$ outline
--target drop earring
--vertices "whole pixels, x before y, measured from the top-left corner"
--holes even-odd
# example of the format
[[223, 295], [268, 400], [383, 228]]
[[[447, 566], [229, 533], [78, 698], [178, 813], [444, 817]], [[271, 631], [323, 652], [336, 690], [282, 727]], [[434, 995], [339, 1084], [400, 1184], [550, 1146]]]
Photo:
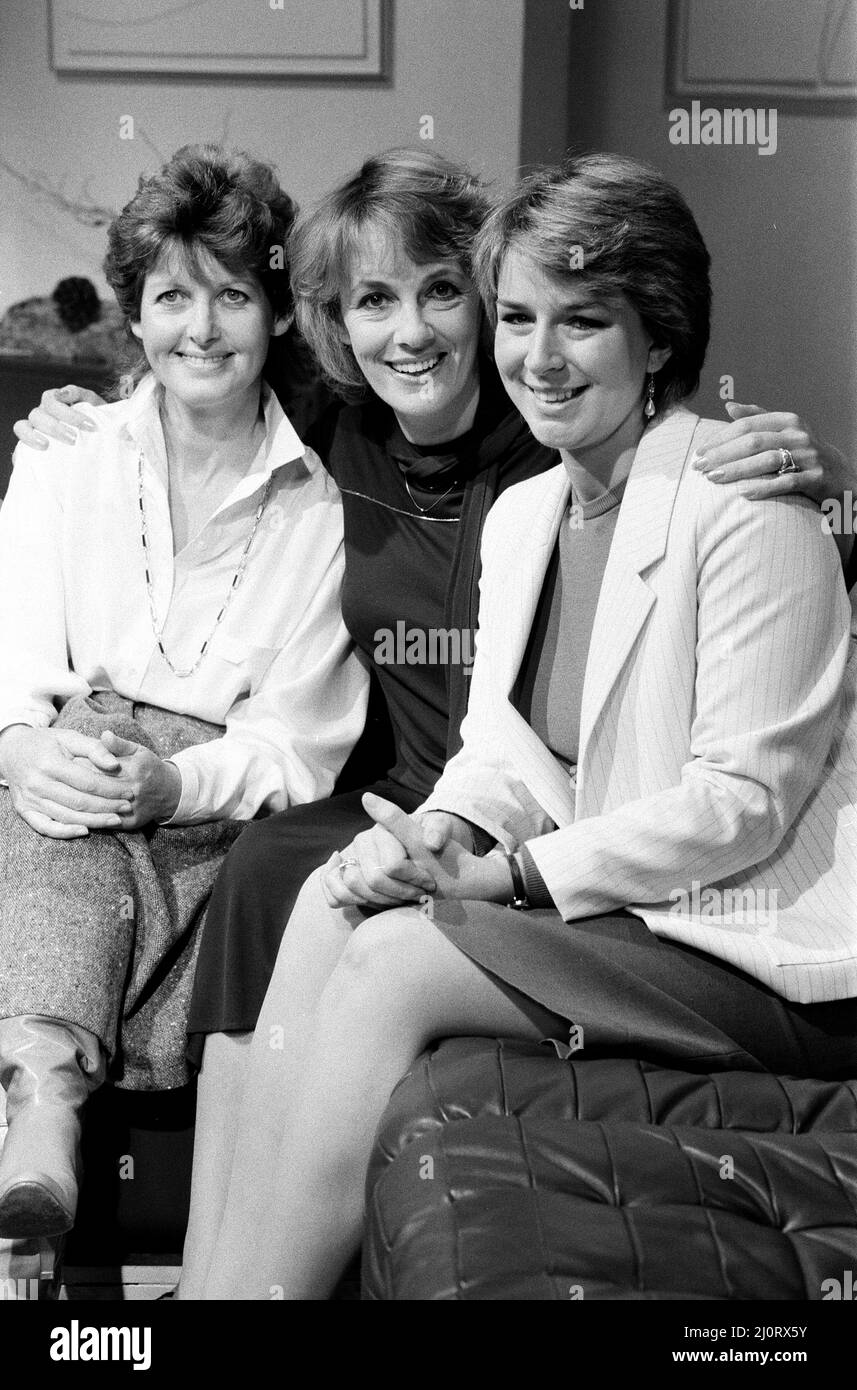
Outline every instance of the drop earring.
[[656, 408], [654, 400], [655, 388], [655, 379], [653, 374], [650, 373], [647, 391], [647, 397], [644, 409], [644, 414], [647, 419], [652, 419], [656, 413]]

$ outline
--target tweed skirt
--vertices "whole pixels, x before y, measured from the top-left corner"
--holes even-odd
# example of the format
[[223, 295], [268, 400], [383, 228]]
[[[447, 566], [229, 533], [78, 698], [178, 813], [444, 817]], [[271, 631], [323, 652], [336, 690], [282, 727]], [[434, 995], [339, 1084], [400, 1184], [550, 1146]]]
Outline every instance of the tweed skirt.
[[[206, 904], [221, 862], [246, 822], [224, 821], [177, 827], [151, 826], [136, 832], [96, 832], [72, 841], [52, 839], [34, 832], [15, 812], [8, 789], [0, 789], [0, 1017], [38, 1014], [73, 1022], [98, 1036], [110, 1057], [110, 1080], [129, 1090], [164, 1089], [185, 1085], [189, 1077], [185, 1056], [187, 1015]], [[68, 701], [54, 725], [97, 737], [107, 728], [166, 759], [184, 748], [222, 736], [223, 728], [192, 717], [132, 702], [109, 691]]]

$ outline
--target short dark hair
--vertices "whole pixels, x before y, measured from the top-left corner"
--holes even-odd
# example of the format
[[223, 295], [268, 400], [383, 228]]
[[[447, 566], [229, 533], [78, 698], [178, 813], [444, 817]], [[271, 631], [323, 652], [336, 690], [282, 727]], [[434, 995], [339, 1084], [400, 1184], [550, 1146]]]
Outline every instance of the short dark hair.
[[622, 293], [639, 314], [656, 346], [669, 346], [672, 355], [655, 376], [655, 399], [659, 409], [684, 399], [697, 389], [709, 338], [711, 300], [710, 257], [695, 220], [682, 195], [655, 168], [630, 158], [606, 152], [572, 158], [561, 167], [539, 170], [522, 180], [515, 190], [495, 208], [476, 239], [473, 256], [475, 277], [492, 325], [496, 325], [496, 301], [500, 271], [508, 251], [517, 250], [551, 275], [586, 283], [607, 298]]
[[[287, 243], [298, 208], [280, 185], [273, 167], [242, 152], [227, 152], [212, 143], [181, 147], [158, 173], [140, 178], [136, 194], [109, 226], [104, 273], [129, 324], [139, 320], [145, 279], [166, 247], [178, 247], [193, 272], [199, 269], [201, 255], [206, 252], [232, 272], [252, 275], [259, 281], [276, 318], [292, 319], [295, 308], [288, 275]], [[138, 380], [148, 367], [138, 350], [129, 375]]]
[[323, 197], [310, 212], [298, 218], [290, 240], [289, 254], [298, 325], [330, 382], [345, 398], [358, 399], [366, 394], [366, 384], [349, 346], [341, 341], [341, 283], [369, 230], [386, 234], [417, 265], [436, 259], [455, 261], [469, 278], [472, 273], [471, 254], [473, 241], [489, 210], [488, 198], [478, 179], [463, 166], [425, 149], [392, 149], [369, 158], [356, 173]]

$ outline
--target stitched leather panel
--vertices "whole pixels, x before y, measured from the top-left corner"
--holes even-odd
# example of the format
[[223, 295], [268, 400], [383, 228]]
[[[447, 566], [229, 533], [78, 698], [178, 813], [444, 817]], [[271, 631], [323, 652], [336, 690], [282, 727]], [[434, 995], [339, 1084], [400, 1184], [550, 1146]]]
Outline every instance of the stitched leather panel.
[[851, 1135], [741, 1134], [726, 1130], [583, 1121], [484, 1116], [425, 1132], [387, 1168], [373, 1190], [363, 1254], [364, 1298], [392, 1300], [624, 1299], [821, 1300], [824, 1279], [838, 1278], [857, 1261], [857, 1140]]
[[422, 1055], [394, 1093], [379, 1131], [367, 1186], [369, 1218], [363, 1256], [364, 1299], [821, 1299], [823, 1282], [857, 1266], [857, 1083], [801, 1080], [740, 1071], [696, 1074], [623, 1058], [560, 1060], [552, 1047], [500, 1040], [455, 1038]]

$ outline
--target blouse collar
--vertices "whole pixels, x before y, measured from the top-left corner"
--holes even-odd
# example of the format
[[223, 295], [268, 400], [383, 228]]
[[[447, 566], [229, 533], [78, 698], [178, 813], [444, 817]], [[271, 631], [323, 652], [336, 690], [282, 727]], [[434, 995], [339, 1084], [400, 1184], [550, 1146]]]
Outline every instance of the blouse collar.
[[[262, 382], [262, 402], [265, 424], [265, 435], [249, 470], [218, 508], [216, 514], [264, 488], [275, 471], [289, 464], [301, 462], [309, 475], [323, 467], [316, 454], [303, 444], [269, 385]], [[160, 411], [163, 389], [150, 372], [138, 385], [128, 403], [129, 408], [124, 427], [129, 437], [143, 452], [145, 458], [154, 468], [166, 488], [168, 481], [167, 456]]]

